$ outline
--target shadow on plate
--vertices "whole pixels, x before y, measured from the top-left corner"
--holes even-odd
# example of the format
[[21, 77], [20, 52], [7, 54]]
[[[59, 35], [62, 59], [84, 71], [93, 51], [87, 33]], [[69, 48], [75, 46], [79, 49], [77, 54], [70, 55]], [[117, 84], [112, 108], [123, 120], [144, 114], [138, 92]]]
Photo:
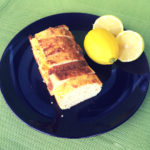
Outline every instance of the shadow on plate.
[[147, 61], [145, 53], [142, 53], [142, 54], [139, 58], [134, 61], [130, 62], [123, 62], [119, 61], [119, 60], [114, 63], [120, 68], [130, 73], [137, 74], [142, 74], [147, 73], [148, 64]]

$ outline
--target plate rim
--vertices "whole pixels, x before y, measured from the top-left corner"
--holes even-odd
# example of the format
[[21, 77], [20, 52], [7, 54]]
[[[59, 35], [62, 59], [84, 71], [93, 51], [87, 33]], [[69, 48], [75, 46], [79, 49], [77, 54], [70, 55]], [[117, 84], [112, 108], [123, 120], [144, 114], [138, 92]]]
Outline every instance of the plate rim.
[[[48, 18], [52, 16], [60, 15], [71, 14], [82, 14], [91, 15], [96, 17], [100, 17], [99, 16], [92, 14], [85, 13], [73, 12], [66, 12], [68, 13], [63, 13], [55, 14], [48, 16], [44, 17], [33, 22], [28, 25], [18, 32], [11, 40], [7, 45], [4, 51], [3, 52], [3, 53], [0, 60], [0, 70], [1, 68], [1, 63], [5, 55], [5, 54], [8, 50], [9, 46], [17, 36], [19, 36], [20, 33], [29, 27], [29, 26], [34, 24], [38, 22], [38, 21], [42, 21], [42, 19], [44, 19]], [[59, 136], [52, 134], [44, 132], [33, 127], [28, 124], [23, 120], [17, 116], [17, 114], [13, 111], [7, 102], [8, 101], [4, 98], [6, 97], [4, 96], [2, 91], [4, 90], [2, 89], [1, 88], [1, 78], [0, 81], [0, 88], [3, 98], [5, 101], [10, 110], [14, 113], [12, 114], [15, 114], [19, 120], [20, 120], [27, 125], [33, 129], [42, 133], [56, 137], [60, 137], [61, 136]], [[107, 131], [107, 132], [113, 129], [114, 129], [119, 126], [125, 122], [130, 118], [132, 117], [135, 112], [136, 112], [143, 102], [147, 94], [149, 87], [149, 81], [148, 83], [147, 89], [144, 96], [143, 97], [143, 101], [142, 99], [141, 103], [135, 111], [131, 114], [122, 122], [118, 125], [115, 126], [117, 127], [114, 127], [111, 129]], [[150, 80], [150, 74], [149, 65], [147, 57], [146, 58], [146, 59], [148, 67], [148, 74]], [[79, 138], [84, 138], [96, 136], [104, 133], [99, 133], [94, 135], [82, 137]], [[69, 138], [70, 140], [70, 137], [61, 137], [62, 138]], [[144, 52], [143, 52], [144, 54], [146, 53]]]

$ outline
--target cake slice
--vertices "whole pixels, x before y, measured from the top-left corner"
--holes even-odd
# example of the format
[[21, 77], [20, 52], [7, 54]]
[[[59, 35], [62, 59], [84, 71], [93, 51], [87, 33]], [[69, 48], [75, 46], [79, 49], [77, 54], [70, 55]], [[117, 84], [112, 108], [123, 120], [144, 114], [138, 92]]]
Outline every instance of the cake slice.
[[72, 78], [86, 74], [92, 74], [96, 73], [88, 66], [84, 66], [86, 67], [79, 67], [72, 70], [70, 69], [64, 71], [58, 72], [52, 73], [54, 74], [49, 75], [48, 88], [51, 95], [53, 95], [56, 88], [67, 81], [68, 80]]
[[102, 86], [102, 82], [99, 79], [95, 74], [87, 74], [89, 75], [84, 75], [73, 78], [72, 78], [63, 84], [58, 87], [54, 92], [55, 97], [58, 104], [61, 109], [68, 109], [73, 106], [86, 100], [97, 95], [101, 90]]

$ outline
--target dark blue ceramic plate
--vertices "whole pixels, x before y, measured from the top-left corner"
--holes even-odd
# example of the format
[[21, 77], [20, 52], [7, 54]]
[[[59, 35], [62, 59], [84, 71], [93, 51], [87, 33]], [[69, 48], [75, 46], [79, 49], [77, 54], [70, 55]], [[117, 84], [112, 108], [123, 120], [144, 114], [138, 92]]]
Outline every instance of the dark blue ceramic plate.
[[149, 68], [147, 59], [144, 52], [140, 58], [135, 61], [128, 63], [123, 63], [119, 61], [116, 62], [112, 65], [105, 66], [96, 64], [88, 58], [85, 53], [85, 57], [90, 66], [94, 69], [96, 73], [103, 83], [103, 87], [101, 92], [97, 96], [75, 106], [67, 110], [61, 110], [57, 104], [54, 97], [49, 95], [46, 86], [43, 82], [36, 63], [33, 56], [28, 38], [29, 35], [33, 35], [51, 26], [53, 27], [58, 25], [65, 24], [70, 28], [75, 37], [76, 42], [83, 48], [83, 41], [87, 32], [92, 29], [92, 25], [98, 16], [80, 13], [65, 13], [51, 16], [41, 19], [31, 24], [18, 33], [9, 44], [4, 52], [1, 60], [0, 73], [0, 77], [1, 91], [7, 104], [16, 115], [19, 118], [26, 124], [39, 131], [53, 136], [65, 138], [76, 138], [89, 137], [107, 132], [115, 128], [123, 123], [131, 117], [137, 110], [145, 98], [149, 84]]

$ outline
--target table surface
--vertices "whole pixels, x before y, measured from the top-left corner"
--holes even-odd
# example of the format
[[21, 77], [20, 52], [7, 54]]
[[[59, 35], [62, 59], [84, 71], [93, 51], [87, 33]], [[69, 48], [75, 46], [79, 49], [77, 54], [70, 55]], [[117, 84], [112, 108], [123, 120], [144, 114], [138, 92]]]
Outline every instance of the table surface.
[[[150, 87], [144, 101], [136, 113], [128, 120], [124, 123], [118, 127], [104, 134], [93, 137], [80, 139], [65, 139], [49, 136], [34, 130], [22, 122], [14, 115], [5, 102], [1, 93], [0, 96], [0, 150], [47, 150], [51, 149], [60, 150], [58, 149], [66, 150], [70, 149], [95, 150], [99, 149], [104, 150], [108, 149], [113, 150], [117, 150], [121, 149], [126, 150], [149, 150], [150, 148]], [[150, 9], [149, 0], [137, 0], [135, 1], [131, 0], [121, 1], [115, 0], [111, 1], [107, 0], [97, 0], [93, 1], [89, 0], [54, 0], [56, 1], [48, 0], [22, 0], [24, 1], [16, 0], [0, 0], [0, 55], [1, 57], [6, 47], [14, 36], [21, 30], [28, 25], [33, 22], [44, 17], [56, 14], [70, 12], [76, 12], [87, 13], [96, 15], [100, 16], [110, 14], [114, 15], [120, 18], [123, 23], [125, 28], [129, 30], [133, 30], [139, 33], [143, 36], [145, 43], [145, 53], [150, 65], [150, 15], [149, 11]]]

